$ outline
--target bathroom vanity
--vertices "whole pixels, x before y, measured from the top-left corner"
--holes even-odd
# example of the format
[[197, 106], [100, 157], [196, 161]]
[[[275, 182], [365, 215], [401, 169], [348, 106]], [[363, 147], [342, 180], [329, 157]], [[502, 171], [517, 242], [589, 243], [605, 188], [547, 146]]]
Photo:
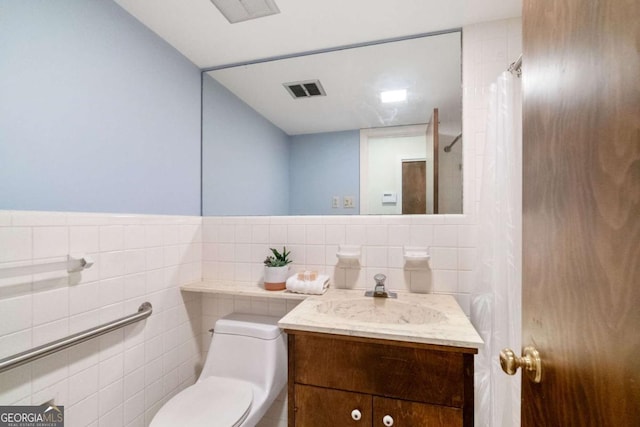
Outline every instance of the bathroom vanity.
[[332, 290], [324, 296], [306, 299], [278, 323], [288, 334], [288, 422], [290, 427], [340, 426], [473, 426], [473, 357], [483, 342], [454, 299], [444, 295], [399, 294], [398, 300], [362, 297], [362, 291]]

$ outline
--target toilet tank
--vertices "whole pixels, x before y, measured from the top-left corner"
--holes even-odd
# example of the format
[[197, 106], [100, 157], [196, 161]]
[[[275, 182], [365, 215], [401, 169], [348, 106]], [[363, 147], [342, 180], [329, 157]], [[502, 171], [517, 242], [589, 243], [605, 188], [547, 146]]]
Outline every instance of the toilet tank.
[[267, 391], [274, 389], [278, 390], [283, 387], [287, 379], [287, 362], [286, 335], [277, 325], [279, 318], [270, 316], [233, 313], [218, 320], [215, 325], [214, 332], [207, 357], [199, 380], [212, 376], [217, 376], [244, 380], [257, 385]]

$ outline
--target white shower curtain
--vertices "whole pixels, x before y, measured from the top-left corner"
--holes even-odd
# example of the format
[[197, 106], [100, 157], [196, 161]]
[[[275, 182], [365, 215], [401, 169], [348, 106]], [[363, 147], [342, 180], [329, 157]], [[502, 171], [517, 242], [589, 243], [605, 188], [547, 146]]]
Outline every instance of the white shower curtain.
[[501, 349], [509, 347], [519, 354], [521, 346], [521, 308], [522, 180], [522, 140], [520, 80], [505, 71], [491, 87], [479, 210], [479, 266], [471, 299], [471, 320], [485, 342], [475, 360], [475, 425], [482, 427], [516, 427], [520, 425], [520, 372], [512, 377], [502, 372], [498, 357]]

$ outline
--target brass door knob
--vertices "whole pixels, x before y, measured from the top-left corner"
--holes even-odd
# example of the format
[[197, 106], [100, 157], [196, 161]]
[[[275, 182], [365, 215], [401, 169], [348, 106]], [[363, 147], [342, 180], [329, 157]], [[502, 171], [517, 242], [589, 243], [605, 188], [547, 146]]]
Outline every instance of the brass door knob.
[[500, 363], [503, 371], [509, 375], [514, 375], [517, 371], [518, 368], [522, 368], [529, 378], [531, 380], [536, 383], [540, 383], [542, 376], [542, 364], [539, 352], [533, 346], [528, 346], [523, 349], [523, 357], [517, 357], [513, 350], [506, 348], [500, 352]]

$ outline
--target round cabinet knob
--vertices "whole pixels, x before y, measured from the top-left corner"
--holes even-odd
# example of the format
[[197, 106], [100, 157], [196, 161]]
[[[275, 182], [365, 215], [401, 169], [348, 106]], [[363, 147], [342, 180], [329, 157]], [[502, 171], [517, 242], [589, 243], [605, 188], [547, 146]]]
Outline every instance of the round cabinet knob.
[[394, 421], [392, 417], [389, 415], [385, 415], [382, 420], [384, 425], [388, 427], [390, 427], [394, 425]]
[[351, 416], [353, 420], [358, 421], [360, 420], [362, 416], [361, 412], [357, 409], [355, 409], [351, 412]]

